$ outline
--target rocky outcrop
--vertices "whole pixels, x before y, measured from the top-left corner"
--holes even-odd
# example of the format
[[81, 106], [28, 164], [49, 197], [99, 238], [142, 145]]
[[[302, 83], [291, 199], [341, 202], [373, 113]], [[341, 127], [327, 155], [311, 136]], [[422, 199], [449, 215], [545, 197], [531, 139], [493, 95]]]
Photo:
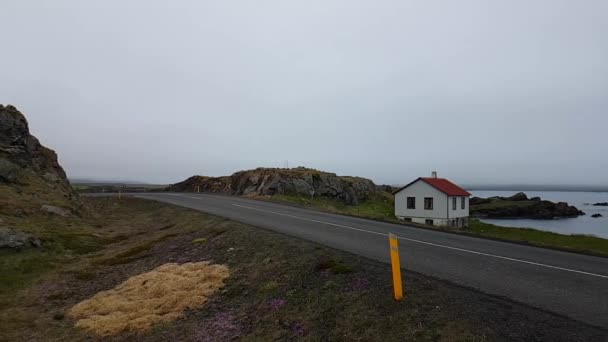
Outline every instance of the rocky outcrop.
[[596, 203], [592, 205], [594, 206], [608, 206], [608, 202], [599, 202], [601, 203]]
[[9, 105], [5, 106], [0, 104], [0, 195], [0, 213], [13, 214], [15, 210], [24, 211], [39, 210], [42, 204], [57, 205], [73, 209], [79, 205], [77, 196], [70, 185], [65, 172], [58, 162], [56, 152], [41, 145], [38, 139], [30, 134], [28, 122], [22, 113], [13, 106]]
[[280, 195], [319, 196], [335, 199], [347, 204], [358, 204], [377, 192], [376, 186], [371, 180], [357, 177], [338, 176], [335, 174], [307, 168], [300, 167], [291, 169], [267, 168], [259, 168], [254, 170], [242, 171], [235, 173], [231, 176], [217, 177], [194, 176], [182, 182], [168, 187], [167, 191], [195, 191], [221, 193], [232, 195], [252, 196], [259, 195]]
[[17, 110], [14, 106], [8, 105], [6, 106], [0, 105], [0, 171], [0, 180], [7, 182], [12, 182], [16, 181], [16, 175], [20, 169], [28, 169], [35, 172], [49, 181], [60, 183], [63, 185], [69, 186], [66, 175], [62, 167], [58, 163], [57, 156], [55, 152], [41, 145], [37, 138], [30, 134], [28, 122], [22, 113]]
[[512, 201], [527, 201], [528, 199], [527, 195], [525, 193], [521, 192], [518, 193], [512, 196], [507, 198], [507, 200]]
[[42, 247], [42, 242], [38, 238], [32, 235], [23, 233], [8, 227], [0, 227], [0, 249], [6, 248], [13, 249], [20, 249], [30, 247]]
[[517, 218], [548, 219], [574, 217], [586, 214], [573, 206], [571, 206], [564, 202], [555, 203], [550, 201], [542, 200], [537, 197], [530, 199], [522, 192], [510, 197], [500, 197], [482, 198], [474, 197], [470, 199], [470, 210], [471, 216], [477, 217], [496, 218]]
[[591, 215], [592, 218], [598, 218], [603, 217], [603, 215], [598, 213]]

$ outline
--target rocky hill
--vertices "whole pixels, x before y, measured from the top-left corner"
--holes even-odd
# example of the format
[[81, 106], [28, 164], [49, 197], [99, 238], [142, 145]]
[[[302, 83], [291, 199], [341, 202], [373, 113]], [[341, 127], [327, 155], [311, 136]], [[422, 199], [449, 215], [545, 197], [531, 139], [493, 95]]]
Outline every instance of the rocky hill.
[[197, 191], [247, 196], [270, 195], [320, 196], [338, 200], [346, 204], [354, 205], [364, 201], [377, 192], [377, 187], [371, 180], [358, 177], [339, 176], [335, 174], [302, 167], [289, 169], [275, 168], [259, 168], [251, 170], [237, 172], [230, 176], [218, 177], [193, 176], [182, 182], [173, 185], [167, 188], [168, 191], [187, 191], [192, 192]]
[[32, 212], [52, 212], [64, 214], [77, 210], [80, 204], [67, 179], [65, 172], [58, 162], [56, 153], [40, 144], [39, 140], [30, 134], [28, 122], [22, 113], [13, 106], [9, 105], [0, 105], [0, 214], [15, 216], [22, 216]]
[[538, 197], [528, 198], [525, 193], [519, 193], [509, 197], [497, 197], [485, 198], [473, 197], [470, 201], [471, 216], [493, 218], [517, 218], [548, 219], [574, 217], [586, 214], [577, 208], [566, 203], [562, 202], [555, 203], [550, 201], [543, 200]]

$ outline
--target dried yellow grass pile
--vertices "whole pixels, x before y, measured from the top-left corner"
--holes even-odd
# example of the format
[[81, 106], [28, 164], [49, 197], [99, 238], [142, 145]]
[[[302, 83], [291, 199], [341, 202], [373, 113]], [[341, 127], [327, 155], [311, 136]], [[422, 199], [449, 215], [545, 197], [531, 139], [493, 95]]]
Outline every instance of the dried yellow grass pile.
[[130, 331], [144, 331], [149, 329], [156, 323], [172, 321], [182, 316], [184, 311], [189, 308], [197, 308], [206, 302], [210, 295], [224, 286], [224, 280], [230, 275], [227, 267], [223, 265], [212, 265], [208, 262], [179, 264], [172, 263], [165, 264], [149, 272], [132, 277], [112, 290], [100, 292], [91, 298], [76, 305], [69, 311], [68, 316], [78, 320], [76, 326], [91, 331], [100, 336], [108, 336]]

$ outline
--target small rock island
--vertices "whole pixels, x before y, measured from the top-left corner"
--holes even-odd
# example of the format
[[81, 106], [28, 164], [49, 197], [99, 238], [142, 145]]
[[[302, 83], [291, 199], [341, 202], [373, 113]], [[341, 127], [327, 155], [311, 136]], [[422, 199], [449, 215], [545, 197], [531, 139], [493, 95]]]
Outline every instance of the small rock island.
[[509, 197], [495, 197], [485, 198], [473, 197], [470, 201], [471, 216], [482, 218], [502, 218], [506, 219], [511, 218], [546, 219], [569, 218], [577, 217], [585, 214], [584, 212], [575, 207], [563, 202], [556, 203], [536, 197], [529, 198], [525, 193], [521, 192]]

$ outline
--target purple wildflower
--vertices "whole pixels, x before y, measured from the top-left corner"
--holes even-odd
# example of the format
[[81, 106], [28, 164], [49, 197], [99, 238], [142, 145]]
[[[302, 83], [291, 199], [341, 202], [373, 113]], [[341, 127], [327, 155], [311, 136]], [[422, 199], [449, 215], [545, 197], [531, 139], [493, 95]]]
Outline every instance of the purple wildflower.
[[368, 280], [364, 278], [356, 278], [351, 282], [350, 287], [352, 291], [364, 291], [369, 289], [370, 284], [369, 280]]
[[202, 327], [195, 332], [194, 336], [194, 340], [200, 342], [204, 342], [227, 341], [235, 339], [241, 336], [241, 326], [237, 321], [235, 316], [229, 313], [220, 313], [205, 322]]
[[278, 310], [286, 304], [286, 302], [284, 299], [280, 299], [276, 298], [278, 299], [272, 299], [269, 301], [268, 302], [268, 307], [274, 311], [276, 311]]
[[296, 322], [292, 324], [290, 328], [291, 331], [295, 336], [302, 337], [306, 335], [306, 331], [304, 326], [303, 324], [299, 322]]

